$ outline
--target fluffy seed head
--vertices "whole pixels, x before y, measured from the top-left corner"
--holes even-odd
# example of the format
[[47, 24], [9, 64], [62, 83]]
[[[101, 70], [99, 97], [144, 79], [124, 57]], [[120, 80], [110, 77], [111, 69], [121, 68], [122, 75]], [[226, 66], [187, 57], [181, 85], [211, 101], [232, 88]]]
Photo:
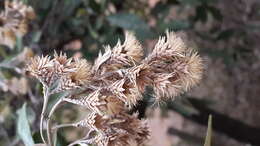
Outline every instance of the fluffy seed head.
[[188, 48], [180, 36], [179, 38], [178, 35], [173, 32], [168, 32], [167, 30], [166, 37], [160, 37], [152, 53], [146, 58], [143, 61], [144, 64], [148, 64], [149, 67], [148, 72], [149, 72], [146, 78], [150, 78], [152, 81], [152, 86], [154, 87], [155, 95], [158, 100], [177, 96], [183, 92], [186, 91], [199, 82], [202, 76], [203, 68], [202, 64], [202, 60], [196, 52], [192, 48]]

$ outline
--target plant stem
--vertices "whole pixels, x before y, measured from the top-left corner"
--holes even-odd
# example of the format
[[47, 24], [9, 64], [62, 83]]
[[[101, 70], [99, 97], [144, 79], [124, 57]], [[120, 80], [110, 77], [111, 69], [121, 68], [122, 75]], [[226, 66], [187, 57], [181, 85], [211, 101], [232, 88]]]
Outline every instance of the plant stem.
[[43, 125], [44, 117], [45, 116], [41, 115], [40, 124], [40, 132], [41, 138], [44, 144], [47, 144], [43, 135]]
[[51, 109], [49, 115], [48, 114], [48, 119], [50, 119], [53, 114], [58, 107], [64, 100], [63, 101], [64, 97], [63, 97], [57, 101]]
[[44, 120], [46, 116], [47, 102], [48, 104], [49, 94], [48, 87], [44, 86], [43, 89], [44, 99], [43, 106], [41, 114], [40, 125], [40, 134], [42, 139], [45, 144], [46, 144], [46, 141], [43, 134], [43, 128]]
[[53, 114], [58, 107], [64, 100], [62, 99], [65, 97], [62, 97], [62, 98], [58, 100], [52, 108], [49, 114], [46, 123], [47, 121], [47, 132], [48, 142], [50, 146], [53, 146], [52, 133], [51, 129], [52, 130], [51, 118]]
[[82, 140], [78, 140], [68, 145], [69, 146], [71, 146], [82, 143], [87, 144], [92, 144], [94, 142], [95, 138], [90, 138], [92, 139]]
[[51, 126], [51, 122], [50, 119], [47, 119], [47, 132], [48, 142], [49, 146], [54, 146], [52, 138]]
[[76, 127], [76, 124], [74, 123], [70, 123], [68, 124], [63, 124], [57, 125], [52, 128], [52, 130], [57, 130], [61, 128], [72, 127]]

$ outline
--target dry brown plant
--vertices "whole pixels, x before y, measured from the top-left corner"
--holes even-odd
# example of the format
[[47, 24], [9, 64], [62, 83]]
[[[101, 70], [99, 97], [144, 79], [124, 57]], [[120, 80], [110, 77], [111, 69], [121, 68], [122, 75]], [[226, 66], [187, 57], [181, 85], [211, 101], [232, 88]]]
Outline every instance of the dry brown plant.
[[[104, 54], [100, 52], [93, 65], [84, 59], [67, 58], [66, 54], [61, 53], [59, 54], [55, 53], [54, 58], [47, 56], [37, 57], [33, 58], [27, 68], [31, 75], [35, 76], [43, 85], [44, 91], [44, 104], [41, 119], [41, 130], [42, 138], [46, 144], [53, 146], [53, 130], [64, 127], [71, 126], [88, 128], [90, 132], [85, 137], [74, 142], [69, 145], [82, 144], [92, 144], [100, 146], [137, 146], [144, 145], [149, 138], [149, 127], [144, 119], [139, 120], [136, 113], [132, 115], [128, 114], [129, 109], [143, 99], [143, 95], [147, 87], [152, 87], [154, 91], [154, 96], [157, 101], [172, 99], [177, 96], [186, 91], [199, 82], [202, 76], [203, 67], [202, 60], [194, 49], [189, 47], [176, 33], [167, 31], [165, 36], [160, 37], [152, 52], [144, 59], [142, 46], [133, 34], [129, 32], [125, 32], [125, 39], [124, 43], [119, 42], [114, 47], [106, 46]], [[70, 124], [52, 126], [51, 117], [60, 104], [66, 102], [86, 107], [93, 112], [81, 121]], [[50, 95], [62, 92], [67, 92], [53, 107], [49, 113], [46, 113], [46, 107]], [[44, 121], [47, 121], [47, 130], [48, 140], [44, 137], [43, 128]]]

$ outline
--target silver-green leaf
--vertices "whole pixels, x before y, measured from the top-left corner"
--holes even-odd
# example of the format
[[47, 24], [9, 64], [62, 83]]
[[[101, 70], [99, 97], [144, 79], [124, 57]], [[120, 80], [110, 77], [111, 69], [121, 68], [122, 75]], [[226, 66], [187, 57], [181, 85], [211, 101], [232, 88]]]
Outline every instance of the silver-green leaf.
[[17, 127], [17, 133], [22, 140], [24, 142], [25, 146], [34, 146], [34, 142], [32, 137], [29, 124], [26, 111], [26, 103], [24, 103], [22, 107], [23, 108], [20, 108], [17, 112], [18, 116]]

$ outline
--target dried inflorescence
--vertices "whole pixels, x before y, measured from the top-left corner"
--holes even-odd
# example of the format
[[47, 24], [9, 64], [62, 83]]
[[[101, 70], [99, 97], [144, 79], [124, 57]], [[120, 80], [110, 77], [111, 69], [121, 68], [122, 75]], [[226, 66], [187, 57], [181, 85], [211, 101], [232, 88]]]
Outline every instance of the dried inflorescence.
[[83, 59], [80, 60], [76, 58], [76, 59], [69, 58], [64, 54], [60, 53], [59, 55], [55, 52], [53, 60], [49, 57], [51, 56], [39, 57], [39, 56], [32, 59], [30, 64], [27, 68], [27, 69], [33, 77], [34, 76], [40, 80], [43, 85], [50, 88], [52, 86], [58, 82], [58, 85], [53, 92], [59, 92], [65, 90], [76, 89], [74, 88], [82, 87], [82, 85], [88, 81], [90, 81], [91, 76], [90, 69], [91, 67], [87, 60]]
[[[149, 132], [150, 132], [146, 121], [144, 120], [139, 120], [137, 114], [131, 115], [130, 115], [126, 113], [122, 112], [117, 114], [109, 116], [100, 116], [99, 114], [95, 113], [92, 114], [85, 119], [77, 123], [76, 126], [81, 127], [85, 127], [93, 129], [97, 131], [98, 131], [98, 133], [96, 137], [92, 138], [92, 144], [95, 144], [101, 146], [126, 146], [130, 145], [132, 146], [136, 145], [137, 146], [142, 145], [146, 142], [149, 137]], [[85, 139], [82, 139], [77, 142], [81, 143], [85, 141]]]
[[141, 145], [149, 138], [149, 130], [145, 120], [139, 120], [136, 114], [132, 115], [127, 114], [129, 108], [136, 104], [143, 97], [146, 87], [153, 87], [155, 97], [157, 101], [173, 98], [197, 84], [201, 78], [203, 69], [202, 60], [194, 50], [186, 45], [183, 40], [174, 33], [175, 32], [167, 32], [165, 37], [160, 37], [158, 42], [152, 52], [147, 57], [143, 59], [143, 50], [141, 45], [132, 33], [127, 32], [125, 40], [123, 44], [119, 41], [113, 49], [109, 46], [105, 47], [105, 51], [102, 55], [101, 51], [98, 57], [92, 66], [84, 59], [75, 59], [69, 58], [64, 54], [55, 54], [53, 59], [47, 56], [34, 58], [28, 66], [28, 71], [34, 76], [40, 80], [46, 89], [51, 89], [50, 94], [62, 91], [70, 91], [68, 95], [61, 100], [83, 106], [93, 111], [87, 118], [73, 125], [86, 127], [96, 132], [96, 136], [93, 138], [87, 137], [87, 139], [78, 140], [77, 143], [91, 143], [100, 146], [109, 146], [116, 145], [120, 146], [127, 145]]
[[188, 47], [182, 39], [172, 32], [167, 32], [166, 38], [161, 36], [153, 51], [149, 56], [142, 61], [150, 67], [147, 69], [149, 73], [147, 78], [151, 81], [150, 83], [154, 88], [156, 96], [155, 97], [159, 100], [162, 98], [174, 97], [187, 90], [199, 82], [202, 76], [203, 67], [201, 58], [198, 55], [193, 49]]
[[0, 44], [8, 46], [8, 47], [13, 48], [16, 41], [16, 37], [21, 37], [25, 35], [27, 33], [28, 29], [28, 25], [29, 21], [34, 19], [35, 18], [35, 14], [33, 8], [29, 6], [24, 5], [22, 2], [22, 1], [15, 0], [13, 1], [5, 1], [5, 10], [1, 12], [0, 13]]

